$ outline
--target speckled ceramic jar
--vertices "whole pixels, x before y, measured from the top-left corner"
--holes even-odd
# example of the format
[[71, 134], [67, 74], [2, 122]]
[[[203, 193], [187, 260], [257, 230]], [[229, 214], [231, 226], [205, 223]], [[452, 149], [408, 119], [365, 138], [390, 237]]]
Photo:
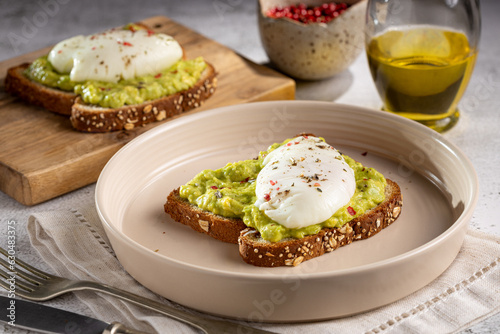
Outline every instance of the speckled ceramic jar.
[[314, 6], [320, 5], [329, 1], [321, 0], [259, 0], [258, 19], [261, 40], [265, 50], [272, 64], [281, 71], [297, 79], [316, 80], [328, 78], [344, 70], [353, 62], [363, 49], [364, 45], [364, 20], [366, 9], [366, 0], [345, 0], [341, 1], [352, 5], [342, 14], [328, 23], [314, 23], [304, 24], [287, 18], [273, 19], [264, 14], [270, 9], [277, 6], [284, 7], [301, 3]]

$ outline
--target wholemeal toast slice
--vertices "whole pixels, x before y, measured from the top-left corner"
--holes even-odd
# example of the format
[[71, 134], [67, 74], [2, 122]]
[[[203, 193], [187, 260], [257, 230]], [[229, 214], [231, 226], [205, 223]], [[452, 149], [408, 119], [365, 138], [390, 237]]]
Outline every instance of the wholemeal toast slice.
[[164, 208], [165, 212], [169, 214], [173, 220], [188, 226], [198, 232], [206, 234], [220, 241], [238, 244], [240, 254], [244, 261], [257, 266], [270, 267], [289, 265], [295, 266], [306, 260], [322, 255], [357, 240], [367, 239], [391, 224], [399, 217], [402, 205], [402, 196], [400, 188], [396, 182], [386, 178], [387, 184], [385, 191], [385, 200], [377, 206], [352, 220], [340, 228], [324, 228], [319, 233], [299, 239], [290, 238], [275, 242], [270, 242], [261, 238], [258, 231], [245, 225], [240, 218], [227, 218], [201, 209], [179, 196], [179, 189], [173, 190], [168, 196]]
[[[358, 240], [369, 238], [394, 222], [400, 215], [402, 204], [402, 193], [397, 183], [387, 178], [372, 168], [367, 167], [347, 156], [343, 156], [315, 135], [302, 133], [292, 139], [271, 145], [267, 151], [260, 152], [257, 158], [228, 164], [220, 169], [203, 171], [187, 184], [170, 192], [164, 205], [164, 210], [174, 220], [190, 227], [198, 232], [206, 234], [217, 240], [239, 245], [239, 252], [244, 261], [252, 265], [266, 267], [295, 266], [304, 261], [317, 257]], [[273, 199], [285, 214], [274, 221], [275, 212], [264, 212], [258, 196], [267, 202]], [[357, 189], [340, 203], [333, 194], [341, 193], [349, 183]], [[327, 211], [329, 219], [319, 218], [317, 214], [325, 215], [321, 198], [333, 206], [338, 205], [333, 216]], [[339, 182], [331, 188], [323, 182], [336, 178]], [[314, 207], [324, 212], [307, 212]], [[318, 206], [311, 200], [320, 201]], [[347, 171], [352, 168], [352, 177]], [[288, 178], [288, 184], [281, 180]]]
[[86, 104], [74, 93], [48, 87], [31, 80], [22, 73], [30, 64], [26, 63], [9, 69], [5, 82], [5, 91], [17, 96], [29, 103], [59, 114], [70, 116], [71, 123], [76, 130], [87, 132], [104, 132], [122, 130], [130, 130], [136, 127], [143, 126], [151, 122], [160, 121], [198, 107], [213, 94], [217, 86], [216, 69], [210, 64], [206, 62], [207, 66], [196, 84], [187, 90], [136, 105], [128, 105], [118, 108], [105, 108], [98, 106]]
[[[179, 92], [142, 103], [133, 105], [126, 105], [116, 108], [106, 108], [96, 105], [86, 104], [76, 93], [46, 86], [30, 79], [24, 73], [30, 64], [26, 63], [10, 68], [7, 73], [5, 81], [5, 91], [19, 97], [28, 103], [39, 106], [58, 114], [69, 116], [71, 123], [76, 130], [87, 132], [105, 132], [123, 130], [130, 130], [153, 122], [160, 121], [198, 107], [214, 93], [217, 86], [216, 70], [213, 65], [205, 61], [206, 67], [198, 80], [192, 87]], [[147, 26], [140, 23], [135, 24], [149, 30]], [[186, 60], [185, 51], [182, 47], [183, 55], [182, 59]]]

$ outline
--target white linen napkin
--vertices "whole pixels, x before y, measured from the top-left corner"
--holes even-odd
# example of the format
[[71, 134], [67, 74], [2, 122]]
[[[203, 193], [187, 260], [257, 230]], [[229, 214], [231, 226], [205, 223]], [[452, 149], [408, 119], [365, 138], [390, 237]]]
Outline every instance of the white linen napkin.
[[[256, 327], [278, 333], [363, 333], [367, 334], [386, 333], [454, 333], [464, 329], [479, 321], [500, 311], [500, 237], [469, 228], [463, 246], [456, 259], [444, 273], [424, 288], [394, 303], [366, 313], [340, 319], [312, 323], [292, 324], [255, 324]], [[93, 203], [76, 210], [44, 212], [32, 215], [28, 222], [28, 233], [33, 247], [37, 249], [41, 256], [53, 269], [56, 274], [67, 278], [92, 280], [109, 284], [149, 298], [182, 308], [153, 293], [135, 281], [121, 266], [115, 256], [103, 229]], [[107, 322], [118, 321], [136, 329], [154, 333], [197, 333], [194, 328], [154, 312], [143, 309], [109, 296], [88, 291], [75, 292], [78, 298], [90, 308], [97, 318]]]

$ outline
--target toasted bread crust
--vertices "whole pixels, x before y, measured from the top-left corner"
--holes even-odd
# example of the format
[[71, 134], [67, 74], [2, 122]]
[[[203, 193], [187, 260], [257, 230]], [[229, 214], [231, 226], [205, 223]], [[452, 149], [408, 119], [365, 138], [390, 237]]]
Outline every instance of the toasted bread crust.
[[332, 251], [353, 241], [369, 238], [394, 222], [399, 216], [402, 205], [402, 196], [400, 188], [394, 181], [387, 179], [386, 198], [381, 204], [349, 222], [341, 228], [324, 228], [318, 234], [310, 235], [300, 239], [288, 239], [273, 243], [262, 239], [256, 229], [246, 227], [242, 220], [234, 218], [227, 218], [204, 211], [181, 198], [177, 189], [170, 193], [164, 206], [165, 211], [176, 221], [186, 225], [201, 233], [207, 234], [218, 240], [231, 243], [238, 243], [240, 254], [244, 261], [255, 266], [270, 267], [275, 267], [288, 265], [295, 266], [305, 261]]
[[5, 88], [6, 92], [19, 97], [23, 100], [31, 104], [39, 106], [56, 113], [69, 116], [71, 113], [71, 108], [77, 96], [77, 95], [71, 92], [66, 92], [61, 90], [48, 87], [40, 84], [27, 78], [23, 73], [30, 64], [28, 63], [23, 63], [23, 64], [10, 68], [7, 73], [5, 80]]
[[140, 127], [152, 122], [160, 121], [198, 107], [213, 94], [217, 86], [216, 72], [214, 68], [211, 64], [207, 63], [207, 67], [198, 81], [194, 86], [186, 90], [154, 100], [145, 102], [137, 105], [126, 105], [122, 107], [113, 109], [90, 105], [85, 104], [79, 96], [73, 105], [70, 119], [74, 128], [80, 131], [89, 132], [105, 132], [121, 130], [130, 130], [136, 127]]
[[236, 244], [240, 235], [241, 231], [247, 228], [241, 219], [235, 218], [226, 218], [201, 209], [191, 204], [186, 200], [182, 199], [179, 195], [179, 189], [175, 189], [170, 193], [164, 206], [165, 211], [176, 221], [188, 226], [189, 226], [197, 232], [204, 233], [220, 241]]

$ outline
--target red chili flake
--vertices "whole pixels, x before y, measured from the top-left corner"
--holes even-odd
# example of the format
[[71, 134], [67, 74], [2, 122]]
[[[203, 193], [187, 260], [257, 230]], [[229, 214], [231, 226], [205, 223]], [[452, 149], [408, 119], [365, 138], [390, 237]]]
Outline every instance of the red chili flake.
[[211, 189], [218, 189], [218, 187], [216, 186], [211, 186]]
[[248, 182], [250, 178], [248, 176], [247, 178], [239, 182], [242, 183], [240, 184]]
[[102, 87], [98, 88], [102, 91], [106, 90], [106, 88]]
[[306, 138], [304, 139], [308, 139], [308, 136], [307, 135], [302, 137]]
[[321, 185], [318, 183], [314, 183], [315, 188], [316, 187], [319, 187]]
[[96, 48], [97, 47], [92, 47], [92, 50], [95, 50]]
[[97, 37], [94, 35], [90, 37], [90, 40], [93, 40]]
[[136, 30], [134, 26], [132, 25], [131, 25], [127, 28], [132, 32], [136, 32]]
[[301, 142], [297, 141], [293, 144], [299, 144]]
[[265, 194], [264, 199], [267, 201], [269, 201], [271, 198], [270, 194]]
[[368, 152], [364, 152], [360, 154], [363, 156], [366, 156]]
[[270, 184], [274, 186], [276, 183], [275, 181], [271, 180], [270, 179]]
[[354, 216], [356, 213], [354, 209], [350, 206], [347, 208], [348, 213], [352, 216]]
[[59, 49], [58, 54], [62, 53], [62, 50], [60, 50]]
[[280, 187], [277, 187], [278, 192], [280, 189]]
[[159, 73], [155, 75], [154, 78], [160, 78], [162, 75], [162, 73]]
[[133, 46], [131, 43], [127, 42], [123, 42], [123, 45], [126, 46]]
[[155, 34], [155, 32], [151, 30], [147, 30], [148, 37], [149, 36], [151, 36]]
[[288, 142], [286, 146], [291, 146], [292, 144], [290, 141], [289, 144]]

